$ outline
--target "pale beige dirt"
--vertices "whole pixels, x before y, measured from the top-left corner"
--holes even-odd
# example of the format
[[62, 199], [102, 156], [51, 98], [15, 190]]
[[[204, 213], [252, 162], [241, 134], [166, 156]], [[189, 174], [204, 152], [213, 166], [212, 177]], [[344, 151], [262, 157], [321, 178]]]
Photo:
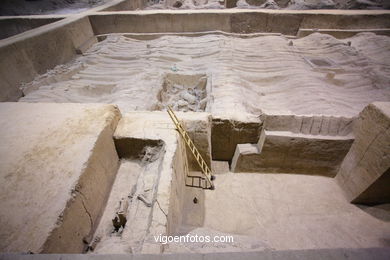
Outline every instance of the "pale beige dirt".
[[[126, 161], [121, 161], [121, 164], [119, 168], [113, 185], [110, 194], [107, 204], [98, 227], [94, 235], [94, 239], [98, 242], [95, 247], [94, 252], [97, 253], [100, 251], [106, 253], [132, 253], [131, 245], [126, 241], [122, 239], [122, 231], [119, 233], [114, 231], [112, 220], [115, 216], [115, 214], [119, 208], [119, 203], [122, 199], [129, 200], [129, 195], [134, 195], [138, 176], [142, 169], [140, 165], [136, 162]], [[129, 225], [132, 220], [129, 218]]]
[[[145, 237], [148, 233], [153, 212], [151, 205], [155, 204], [155, 199], [159, 178], [159, 167], [161, 163], [163, 152], [160, 147], [152, 161], [148, 162], [142, 158], [139, 160], [122, 160], [121, 165], [119, 169], [106, 206], [104, 213], [94, 237], [99, 240], [93, 253], [115, 253], [119, 254], [132, 253], [140, 253]], [[128, 207], [126, 211], [127, 221], [125, 227], [116, 232], [113, 227], [112, 220], [119, 208], [119, 203], [123, 199], [128, 202]], [[142, 196], [144, 201], [140, 200], [138, 196]]]
[[[74, 198], [80, 172], [85, 169], [99, 132], [118, 111], [111, 106], [95, 110], [83, 109], [89, 105], [62, 104], [66, 109], [58, 113], [59, 108], [51, 104], [26, 104], [22, 102], [107, 103], [117, 104], [122, 112], [164, 110], [168, 104], [181, 111], [209, 112], [205, 113], [178, 113], [179, 117], [190, 119], [189, 130], [195, 133], [196, 143], [210, 156], [210, 115], [241, 121], [252, 116], [257, 118], [261, 113], [279, 114], [356, 116], [366, 105], [374, 101], [390, 101], [390, 38], [367, 33], [341, 40], [328, 35], [316, 33], [301, 39], [290, 39], [281, 35], [270, 35], [242, 38], [226, 34], [210, 34], [198, 37], [170, 36], [148, 37], [131, 37], [123, 35], [111, 35], [68, 64], [61, 65], [23, 86], [25, 95], [13, 109], [0, 110], [4, 142], [0, 142], [1, 171], [0, 214], [0, 243], [2, 251], [39, 251], [52, 230], [62, 224], [65, 204]], [[374, 207], [354, 206], [347, 201], [334, 179], [322, 177], [281, 174], [230, 174], [227, 163], [213, 163], [218, 174], [215, 191], [201, 191], [199, 207], [204, 209], [195, 212], [193, 205], [184, 201], [200, 190], [185, 190], [177, 175], [182, 174], [178, 135], [166, 112], [144, 112], [127, 113], [122, 119], [113, 138], [159, 139], [164, 142], [164, 152], [157, 160], [146, 165], [139, 161], [123, 160], [119, 169], [99, 225], [92, 221], [87, 206], [80, 214], [91, 230], [98, 225], [94, 238], [100, 238], [94, 253], [162, 253], [191, 252], [200, 253], [234, 251], [385, 247], [390, 247], [390, 208], [388, 204]], [[154, 236], [171, 230], [189, 231], [191, 235], [234, 235], [235, 242], [229, 243], [171, 244], [164, 248], [154, 241]], [[113, 232], [112, 219], [122, 198], [129, 201], [127, 226], [118, 233]], [[213, 0], [186, 0], [182, 8], [221, 8], [221, 3]], [[25, 114], [20, 108], [29, 105], [38, 107]], [[113, 155], [112, 168], [119, 162], [114, 149], [110, 149]], [[99, 162], [106, 156], [106, 149], [101, 149], [101, 156], [94, 159]], [[81, 217], [72, 217], [73, 228], [80, 221]], [[112, 132], [106, 134], [107, 140], [112, 141]], [[15, 124], [14, 119], [24, 121], [22, 125]], [[109, 196], [108, 190], [101, 190], [101, 194]], [[102, 188], [99, 182], [93, 190]], [[89, 195], [90, 202], [97, 198]], [[96, 210], [96, 216], [103, 212]]]
[[[158, 189], [153, 198], [151, 208], [152, 214], [141, 214], [146, 207], [140, 202], [134, 203], [140, 210], [134, 221], [130, 220], [129, 229], [125, 228], [122, 236], [108, 235], [110, 231], [109, 220], [101, 225], [105, 239], [98, 246], [96, 252], [101, 253], [108, 253], [117, 250], [117, 252], [127, 252], [131, 249], [132, 253], [160, 253], [162, 249], [162, 245], [155, 242], [154, 235], [164, 234], [176, 229], [179, 224], [182, 215], [181, 208], [183, 198], [184, 178], [182, 155], [178, 149], [180, 135], [176, 130], [173, 123], [166, 112], [132, 112], [124, 114], [120, 121], [113, 137], [117, 139], [130, 138], [156, 140], [162, 140], [164, 143], [164, 154], [162, 160], [157, 169], [157, 161], [150, 164], [148, 168], [136, 166], [134, 162], [129, 162], [125, 161], [122, 165], [119, 172], [118, 179], [113, 188], [113, 192], [121, 190], [122, 194], [128, 192], [121, 188], [115, 189], [123, 182], [130, 183], [125, 179], [127, 174], [138, 174], [138, 170], [145, 170], [145, 174], [154, 175], [159, 175], [158, 185]], [[205, 113], [184, 112], [178, 112], [177, 116], [183, 120], [190, 133], [198, 132], [197, 140], [206, 147], [199, 148], [210, 150], [208, 142], [209, 133], [203, 133], [204, 130], [210, 129], [209, 120], [209, 114]], [[136, 192], [142, 192], [142, 186], [138, 183]], [[141, 176], [137, 181], [142, 183]], [[142, 239], [133, 239], [141, 236]], [[148, 182], [147, 178], [144, 183]], [[129, 213], [133, 210], [129, 209]]]
[[[96, 44], [83, 55], [70, 63], [59, 66], [24, 86], [25, 97], [21, 98], [21, 102], [67, 102], [84, 103], [93, 102], [117, 104], [122, 112], [163, 110], [169, 104], [182, 111], [205, 111], [228, 119], [237, 118], [242, 121], [245, 116], [257, 116], [262, 113], [279, 114], [356, 116], [365, 106], [373, 101], [390, 101], [390, 95], [390, 37], [371, 34], [360, 34], [352, 38], [340, 40], [328, 35], [315, 33], [304, 38], [292, 40], [280, 35], [270, 35], [245, 38], [212, 34], [197, 37], [169, 36], [152, 37], [147, 40], [141, 40], [122, 35], [109, 35], [106, 40]], [[233, 244], [170, 245], [165, 252], [198, 252], [334, 248], [389, 247], [388, 206], [359, 208], [349, 203], [333, 179], [321, 177], [277, 174], [220, 174], [215, 182], [216, 190], [205, 192], [202, 224], [190, 230], [191, 234], [234, 234], [237, 240]], [[110, 221], [120, 199], [131, 191], [130, 187], [141, 180], [125, 174], [139, 173], [143, 169], [132, 162], [123, 163], [96, 235], [102, 238], [95, 252], [100, 253], [161, 252], [161, 245], [153, 242], [153, 235], [164, 234], [172, 223], [165, 213], [180, 215], [180, 206], [171, 207], [173, 199], [177, 205], [182, 205], [181, 197], [176, 199], [174, 168], [177, 148], [177, 134], [166, 112], [136, 112], [127, 114], [120, 122], [115, 137], [160, 139], [164, 141], [166, 152], [159, 167], [150, 172], [153, 179], [158, 173], [160, 177], [151, 207], [146, 207], [139, 201], [129, 208], [129, 229], [120, 235], [112, 233]], [[187, 116], [195, 118], [198, 113], [179, 113], [180, 118]], [[219, 171], [226, 171], [226, 165], [219, 165]], [[131, 215], [137, 208], [145, 211]]]
[[262, 239], [251, 236], [221, 232], [211, 228], [205, 227], [199, 227], [190, 231], [188, 234], [192, 236], [202, 236], [204, 237], [209, 236], [212, 240], [214, 236], [225, 236], [230, 239], [231, 236], [233, 236], [233, 242], [228, 242], [224, 243], [220, 242], [200, 242], [178, 243], [170, 243], [167, 247], [164, 253], [200, 253], [223, 252], [245, 252], [252, 251], [271, 250], [263, 241]]
[[[53, 250], [48, 244], [44, 249], [44, 244], [55, 240], [57, 251], [64, 243], [67, 249], [61, 248], [62, 252], [75, 252], [74, 243], [83, 245], [82, 238], [74, 234], [71, 226], [76, 227], [83, 225], [77, 232], [83, 236], [90, 230], [104, 202], [105, 195], [117, 169], [118, 159], [114, 149], [113, 143], [109, 137], [111, 130], [111, 136], [120, 115], [118, 111], [113, 105], [91, 104], [37, 104], [15, 103], [0, 103], [0, 159], [0, 252], [33, 252], [38, 253], [42, 250]], [[61, 226], [69, 224], [68, 229], [61, 233]], [[62, 239], [56, 237], [49, 238], [55, 231]], [[69, 235], [72, 237], [72, 241], [64, 239]], [[81, 199], [83, 207], [77, 208]], [[73, 214], [74, 219], [66, 217]], [[97, 185], [100, 189], [96, 192]]]
[[355, 124], [355, 140], [351, 148], [342, 163], [336, 179], [346, 195], [348, 201], [366, 204], [387, 203], [390, 199], [390, 177], [389, 179], [390, 167], [390, 102], [375, 102], [367, 107], [360, 113], [359, 118]]
[[[235, 251], [255, 249], [260, 250], [280, 250], [326, 248], [355, 248], [384, 247], [389, 246], [390, 228], [388, 223], [390, 216], [390, 209], [389, 204], [370, 207], [350, 204], [345, 198], [341, 190], [333, 178], [314, 176], [304, 176], [285, 174], [236, 174], [228, 173], [219, 175], [215, 181], [216, 191], [206, 191], [204, 200], [205, 206], [205, 219], [203, 228], [196, 228], [189, 233], [203, 235], [234, 235], [235, 243], [218, 243], [205, 245], [201, 243], [177, 244], [170, 245], [167, 251], [182, 252], [208, 252], [218, 250], [228, 250]], [[243, 245], [239, 246], [243, 240]]]
[[[236, 2], [237, 8], [244, 9], [289, 9], [293, 10], [318, 9], [386, 9], [390, 8], [390, 4], [385, 0], [237, 0]], [[225, 9], [224, 0], [153, 0], [148, 2], [146, 9]]]
[[[97, 102], [117, 104], [122, 111], [141, 110], [155, 110], [159, 104], [158, 96], [168, 74], [179, 74], [183, 76], [194, 74], [206, 74], [211, 85], [211, 90], [208, 96], [206, 109], [214, 114], [224, 114], [237, 115], [266, 113], [352, 116], [356, 116], [365, 106], [373, 101], [390, 101], [390, 91], [388, 83], [390, 79], [390, 37], [367, 33], [358, 35], [349, 39], [339, 40], [329, 35], [316, 33], [300, 39], [290, 40], [282, 36], [264, 36], [245, 39], [223, 35], [207, 35], [199, 37], [164, 36], [150, 40], [140, 40], [118, 35], [111, 35], [106, 40], [96, 44], [88, 52], [71, 63], [58, 67], [25, 86], [26, 96], [19, 100], [26, 102]], [[315, 67], [307, 61], [314, 59], [321, 67]]]

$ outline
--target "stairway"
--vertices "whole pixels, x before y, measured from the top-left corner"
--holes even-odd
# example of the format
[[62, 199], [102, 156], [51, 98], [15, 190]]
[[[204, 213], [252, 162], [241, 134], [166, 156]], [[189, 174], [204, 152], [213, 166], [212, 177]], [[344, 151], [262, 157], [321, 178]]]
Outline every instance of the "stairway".
[[[348, 152], [354, 140], [351, 131], [347, 131], [341, 127], [341, 121], [346, 121], [345, 118], [325, 118], [321, 119], [314, 117], [309, 120], [309, 117], [300, 117], [290, 118], [291, 124], [285, 125], [287, 117], [281, 117], [276, 120], [274, 116], [265, 119], [264, 129], [261, 132], [258, 143], [254, 144], [247, 143], [237, 145], [231, 164], [231, 172], [257, 172], [280, 173], [295, 173], [302, 174], [319, 175], [331, 177], [335, 176], [343, 159]], [[324, 120], [330, 121], [332, 126], [336, 121], [338, 130], [327, 126], [325, 131]], [[321, 122], [321, 126], [314, 132], [316, 121]], [[307, 127], [305, 126], [307, 121], [310, 121]], [[332, 132], [327, 130], [332, 128]]]

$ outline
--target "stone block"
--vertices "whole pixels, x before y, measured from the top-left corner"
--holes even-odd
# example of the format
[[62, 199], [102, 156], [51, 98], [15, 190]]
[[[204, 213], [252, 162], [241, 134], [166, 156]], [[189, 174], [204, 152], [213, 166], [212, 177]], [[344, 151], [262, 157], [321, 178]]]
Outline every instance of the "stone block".
[[95, 230], [117, 171], [119, 161], [112, 137], [120, 116], [119, 110], [113, 105], [94, 104], [2, 103], [0, 107], [0, 159], [0, 252], [68, 253], [82, 253]]
[[360, 114], [354, 129], [356, 138], [350, 150], [344, 160], [336, 177], [338, 182], [345, 193], [348, 200], [355, 203], [365, 203], [369, 204], [384, 203], [390, 202], [390, 179], [389, 175], [390, 163], [390, 102], [374, 102], [366, 107]]

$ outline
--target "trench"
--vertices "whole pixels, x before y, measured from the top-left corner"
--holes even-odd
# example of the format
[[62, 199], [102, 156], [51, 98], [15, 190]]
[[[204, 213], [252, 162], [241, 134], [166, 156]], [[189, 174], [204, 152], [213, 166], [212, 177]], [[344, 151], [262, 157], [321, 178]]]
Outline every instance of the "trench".
[[[189, 164], [192, 174], [200, 174], [179, 136], [169, 143], [162, 140], [136, 137], [115, 137], [115, 146], [120, 159], [120, 166], [101, 218], [88, 249], [88, 253], [146, 253], [155, 245], [155, 251], [167, 253], [189, 252], [202, 253], [217, 252], [282, 250], [372, 246], [382, 246], [374, 232], [381, 231], [381, 225], [347, 202], [333, 178], [354, 139], [352, 129], [354, 118], [363, 107], [374, 100], [388, 100], [390, 94], [386, 88], [386, 75], [378, 73], [384, 66], [335, 37], [314, 34], [300, 39], [291, 40], [282, 35], [266, 35], [247, 38], [227, 34], [221, 35], [213, 34], [191, 37], [166, 35], [138, 38], [130, 35], [112, 34], [96, 44], [84, 55], [62, 67], [58, 67], [25, 86], [25, 95], [19, 102], [35, 102], [114, 103], [125, 115], [143, 111], [158, 117], [167, 117], [165, 110], [169, 105], [182, 115], [207, 114], [208, 120], [193, 120], [190, 135], [216, 175], [215, 190], [204, 190], [187, 186], [183, 163]], [[156, 243], [152, 238], [159, 233], [169, 235], [233, 236], [234, 241], [223, 243]], [[164, 137], [164, 131], [174, 132], [171, 121], [146, 123], [139, 118], [144, 137], [153, 130]], [[163, 163], [170, 163], [169, 180], [162, 180]], [[162, 182], [170, 194], [160, 200], [158, 195]], [[367, 240], [351, 239], [367, 235]], [[353, 53], [346, 60], [345, 53]], [[367, 223], [367, 228], [361, 227], [362, 222]], [[138, 123], [129, 119], [128, 124]]]
[[132, 149], [133, 154], [127, 154], [118, 149], [120, 156], [120, 165], [105, 208], [102, 217], [94, 235], [93, 240], [89, 247], [90, 252], [98, 253], [102, 252], [107, 253], [139, 253], [142, 249], [142, 243], [148, 231], [153, 213], [154, 204], [159, 202], [156, 199], [156, 193], [158, 189], [159, 178], [161, 163], [165, 152], [163, 143], [157, 140], [150, 143], [133, 139], [138, 145]]

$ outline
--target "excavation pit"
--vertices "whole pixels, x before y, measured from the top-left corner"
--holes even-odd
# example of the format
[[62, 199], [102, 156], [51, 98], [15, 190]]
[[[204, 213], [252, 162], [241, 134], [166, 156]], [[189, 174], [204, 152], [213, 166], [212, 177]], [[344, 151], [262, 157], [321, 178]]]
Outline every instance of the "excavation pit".
[[207, 104], [207, 93], [209, 88], [208, 85], [208, 78], [206, 74], [185, 75], [183, 74], [173, 74], [169, 73], [164, 76], [162, 87], [161, 91], [158, 94], [158, 99], [159, 103], [157, 106], [158, 110], [165, 110], [167, 106], [171, 106], [173, 110], [186, 112], [189, 111], [198, 112], [202, 112], [206, 110]]
[[[389, 76], [389, 37], [379, 34], [389, 32], [389, 11], [368, 11], [259, 10], [152, 10], [142, 11], [142, 1], [115, 0], [113, 4], [78, 15], [62, 15], [51, 18], [59, 20], [2, 41], [0, 45], [1, 58], [0, 97], [2, 101], [21, 101], [1, 104], [0, 191], [0, 248], [2, 252], [117, 254], [131, 254], [134, 259], [153, 253], [155, 257], [178, 258], [177, 253], [204, 253], [203, 258], [213, 258], [215, 253], [239, 251], [245, 259], [253, 250], [256, 254], [278, 254], [283, 251], [295, 257], [296, 251], [311, 255], [323, 252], [343, 257], [356, 250], [365, 250], [374, 256], [389, 244], [389, 205], [357, 206], [349, 202], [387, 202], [383, 193], [389, 166], [384, 158], [388, 157], [390, 110], [388, 103], [376, 104], [372, 101], [390, 101]], [[214, 191], [189, 182], [192, 176], [202, 176], [201, 168], [165, 110], [170, 105], [207, 164], [212, 170]], [[157, 235], [232, 236], [234, 241], [223, 243], [162, 243], [155, 240]], [[217, 2], [210, 1], [184, 1], [182, 9], [189, 3], [201, 8]], [[115, 12], [131, 8], [138, 4], [140, 9], [133, 12]]]

